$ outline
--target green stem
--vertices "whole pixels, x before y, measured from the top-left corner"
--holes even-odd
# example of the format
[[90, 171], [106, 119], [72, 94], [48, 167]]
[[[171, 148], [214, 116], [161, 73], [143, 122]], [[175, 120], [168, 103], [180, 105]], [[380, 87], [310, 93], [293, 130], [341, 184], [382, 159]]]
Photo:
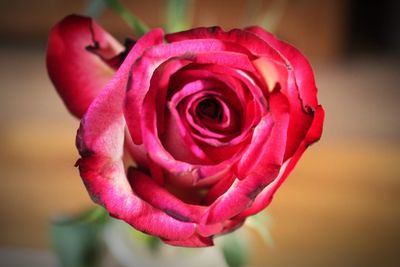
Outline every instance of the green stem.
[[193, 4], [194, 0], [167, 0], [167, 13], [166, 32], [174, 32], [181, 31], [185, 29], [190, 28], [192, 21], [192, 14], [191, 7]]

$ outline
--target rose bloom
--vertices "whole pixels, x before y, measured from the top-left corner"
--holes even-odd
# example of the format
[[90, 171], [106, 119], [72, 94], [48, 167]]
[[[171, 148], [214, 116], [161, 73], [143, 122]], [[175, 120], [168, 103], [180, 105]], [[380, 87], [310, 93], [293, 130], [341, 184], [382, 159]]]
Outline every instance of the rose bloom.
[[246, 218], [263, 210], [271, 201], [274, 194], [294, 167], [306, 148], [321, 137], [324, 113], [316, 98], [317, 91], [312, 70], [307, 60], [298, 50], [259, 27], [232, 30], [227, 32], [219, 27], [199, 28], [168, 34], [159, 29], [152, 30], [136, 41], [130, 40], [123, 46], [90, 18], [70, 15], [54, 26], [49, 37], [47, 55], [48, 73], [59, 94], [72, 114], [82, 119], [75, 141], [81, 157], [77, 162], [82, 179], [93, 201], [105, 207], [112, 216], [123, 220], [142, 232], [159, 237], [166, 243], [179, 246], [197, 247], [213, 245], [213, 236], [230, 232], [242, 225]]

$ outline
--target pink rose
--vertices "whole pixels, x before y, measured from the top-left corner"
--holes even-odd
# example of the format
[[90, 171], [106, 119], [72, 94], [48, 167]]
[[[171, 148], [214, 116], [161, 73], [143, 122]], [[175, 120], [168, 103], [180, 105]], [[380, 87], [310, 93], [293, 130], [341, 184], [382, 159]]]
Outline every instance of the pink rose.
[[165, 35], [161, 29], [152, 30], [134, 43], [127, 44], [125, 49], [96, 23], [89, 18], [73, 15], [65, 18], [52, 29], [48, 43], [47, 66], [50, 77], [71, 113], [82, 119], [77, 135], [76, 143], [81, 156], [77, 163], [81, 176], [92, 199], [107, 209], [112, 216], [124, 220], [138, 230], [159, 237], [168, 244], [180, 246], [211, 246], [213, 236], [229, 232], [242, 225], [246, 218], [264, 209], [271, 201], [274, 193], [292, 170], [306, 148], [321, 137], [324, 113], [316, 98], [317, 91], [310, 64], [298, 50], [259, 27], [236, 29], [226, 32], [219, 27], [199, 28]]

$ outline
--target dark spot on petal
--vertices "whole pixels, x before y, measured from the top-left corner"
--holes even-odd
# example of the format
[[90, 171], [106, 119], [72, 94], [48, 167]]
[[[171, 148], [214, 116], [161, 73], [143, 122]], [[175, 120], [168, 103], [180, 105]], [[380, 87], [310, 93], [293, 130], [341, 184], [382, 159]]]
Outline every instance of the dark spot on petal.
[[208, 26], [207, 31], [213, 34], [217, 32], [219, 29], [219, 27], [217, 26], [212, 26], [214, 27], [209, 27]]
[[190, 222], [191, 220], [187, 217], [173, 210], [169, 209], [163, 209], [164, 212], [168, 215], [180, 221], [186, 222]]
[[95, 154], [94, 151], [87, 149], [85, 150], [80, 150], [79, 153], [81, 156], [81, 157], [85, 158], [93, 156]]
[[85, 48], [86, 50], [95, 54], [97, 54], [97, 53], [96, 49], [97, 51], [100, 47], [99, 43], [96, 40], [93, 44], [89, 45], [88, 44]]
[[223, 110], [219, 102], [216, 100], [212, 98], [206, 98], [199, 103], [196, 111], [200, 117], [205, 117], [214, 120], [221, 121], [223, 117]]
[[124, 51], [113, 57], [108, 59], [103, 59], [109, 66], [117, 70], [121, 64], [122, 64], [132, 48], [136, 43], [136, 41], [130, 38], [126, 38], [125, 41], [124, 45], [125, 47]]
[[120, 59], [122, 63], [123, 61], [126, 57], [130, 51], [136, 43], [136, 41], [130, 38], [126, 38], [124, 44], [125, 50], [118, 55], [118, 56]]
[[267, 185], [261, 184], [259, 185], [252, 191], [247, 194], [247, 197], [252, 200], [254, 200], [265, 187]]
[[280, 83], [276, 83], [272, 91], [272, 92], [277, 93], [281, 91], [281, 84]]
[[98, 42], [97, 42], [94, 29], [94, 25], [92, 21], [91, 20], [90, 27], [90, 31], [93, 43], [97, 44], [98, 47]]
[[89, 27], [91, 38], [93, 43], [90, 45], [88, 45], [84, 48], [87, 50], [91, 52], [96, 53], [94, 52], [100, 48], [99, 42], [96, 39], [94, 30], [93, 25], [93, 23], [90, 23], [90, 27]]
[[195, 53], [188, 51], [184, 53], [181, 58], [184, 59], [193, 61], [197, 58], [196, 57]]
[[100, 196], [97, 194], [92, 192], [91, 194], [90, 192], [90, 196], [92, 200], [92, 201], [100, 205], [103, 205], [103, 201], [102, 203]]
[[311, 106], [307, 104], [304, 106], [304, 109], [307, 114], [314, 115], [315, 111], [315, 110], [316, 109]]
[[126, 92], [127, 92], [131, 89], [132, 85], [132, 72], [129, 72], [128, 77], [128, 79], [126, 85]]
[[78, 128], [77, 133], [75, 141], [76, 146], [79, 152], [80, 156], [84, 158], [92, 156], [94, 153], [94, 151], [90, 150], [86, 145], [84, 141], [84, 119], [82, 119], [79, 129]]
[[78, 167], [80, 165], [81, 159], [78, 159], [74, 165], [74, 167]]
[[89, 29], [91, 36], [92, 42], [93, 43], [88, 45], [84, 48], [88, 51], [99, 57], [100, 59], [110, 67], [116, 70], [117, 70], [122, 63], [125, 59], [129, 52], [132, 48], [135, 45], [136, 41], [130, 38], [126, 38], [124, 43], [125, 49], [120, 53], [116, 55], [111, 57], [106, 55], [102, 49], [101, 50], [100, 44], [96, 39], [95, 33], [92, 22]]

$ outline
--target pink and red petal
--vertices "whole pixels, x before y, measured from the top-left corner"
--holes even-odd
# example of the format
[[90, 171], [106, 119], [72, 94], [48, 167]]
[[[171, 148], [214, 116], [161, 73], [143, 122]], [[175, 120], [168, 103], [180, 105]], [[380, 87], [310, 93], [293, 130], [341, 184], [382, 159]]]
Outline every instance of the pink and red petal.
[[156, 208], [164, 212], [170, 216], [180, 221], [185, 222], [189, 222], [198, 223], [203, 212], [205, 208], [200, 206], [192, 205], [185, 203], [179, 199], [174, 196], [164, 188], [160, 186], [149, 177], [145, 174], [132, 168], [128, 172], [128, 178], [133, 189], [136, 194], [142, 199]]
[[[221, 54], [226, 53], [226, 45], [223, 41], [212, 39], [205, 40], [186, 40], [174, 43], [156, 45], [146, 50], [143, 54], [135, 63], [132, 68], [132, 81], [128, 89], [125, 107], [125, 117], [131, 134], [135, 144], [142, 144], [142, 127], [137, 123], [141, 118], [143, 101], [150, 87], [150, 83], [153, 75], [157, 68], [164, 62], [175, 57], [179, 57], [184, 60], [192, 60], [196, 61], [196, 55], [199, 55], [199, 60], [212, 59], [212, 57], [201, 58], [200, 54], [205, 53], [212, 52]], [[244, 58], [239, 54], [237, 54], [238, 61], [243, 62]], [[250, 67], [247, 61], [243, 63], [243, 67]], [[221, 62], [227, 62], [226, 58], [221, 60]]]
[[306, 104], [316, 108], [317, 104], [317, 88], [316, 88], [314, 75], [310, 64], [306, 58], [302, 54], [299, 50], [289, 44], [282, 41], [278, 39], [273, 35], [262, 28], [254, 26], [256, 27], [249, 27], [245, 29], [255, 34], [264, 40], [272, 47], [278, 51], [289, 61], [292, 66], [295, 73], [296, 79], [300, 92], [300, 96]]
[[76, 15], [69, 15], [53, 27], [48, 40], [47, 55], [46, 62], [49, 75], [56, 89], [70, 112], [77, 117], [81, 118], [91, 103], [111, 78], [115, 71], [95, 53], [88, 51], [87, 47], [95, 47], [102, 55], [111, 57], [116, 55], [122, 51], [123, 47], [109, 34], [90, 18]]
[[291, 119], [288, 136], [288, 142], [286, 150], [285, 159], [291, 157], [298, 147], [306, 134], [308, 129], [311, 125], [313, 114], [318, 105], [317, 98], [317, 88], [316, 88], [314, 75], [310, 64], [306, 58], [295, 48], [289, 44], [279, 40], [270, 33], [259, 27], [250, 27], [245, 29], [253, 33], [261, 38], [272, 47], [278, 51], [287, 62], [289, 74], [287, 87], [284, 87], [282, 90], [287, 96], [291, 105]]
[[321, 136], [322, 132], [322, 128], [324, 117], [324, 111], [321, 106], [318, 106], [315, 113], [313, 122], [305, 138], [302, 142], [293, 156], [284, 163], [277, 178], [264, 189], [257, 197], [251, 207], [250, 207], [244, 211], [235, 218], [239, 219], [241, 218], [243, 219], [247, 217], [255, 214], [259, 212], [269, 205], [272, 200], [274, 194], [290, 173], [293, 169], [302, 155], [306, 148], [315, 142], [318, 141]]
[[225, 32], [222, 28], [218, 27], [202, 27], [180, 32], [168, 34], [165, 37], [168, 42], [179, 42], [185, 40], [212, 40], [214, 39], [219, 40], [225, 43], [226, 48], [225, 50], [233, 46], [237, 47], [241, 47], [241, 50], [247, 50], [249, 56], [258, 56], [262, 55], [279, 64], [283, 64], [281, 57], [277, 51], [271, 47], [264, 41], [258, 36], [250, 32], [237, 29], [235, 29]]
[[[270, 102], [271, 117], [273, 124], [269, 134], [266, 136], [257, 136], [255, 133], [255, 138], [260, 138], [265, 144], [261, 146], [261, 150], [257, 153], [259, 158], [252, 162], [244, 162], [238, 166], [238, 174], [245, 176], [242, 180], [236, 179], [230, 188], [213, 203], [208, 209], [206, 215], [207, 223], [214, 223], [221, 222], [234, 217], [250, 206], [259, 193], [270, 183], [276, 178], [283, 162], [284, 151], [286, 140], [286, 135], [288, 124], [288, 118], [289, 116], [285, 97], [278, 93], [271, 95]], [[248, 150], [248, 156], [253, 154], [255, 147], [250, 146]], [[241, 158], [247, 160], [246, 154]]]
[[180, 221], [155, 208], [134, 194], [126, 176], [122, 159], [123, 155], [125, 128], [125, 122], [122, 108], [131, 65], [146, 47], [153, 45], [160, 31], [156, 30], [144, 36], [130, 52], [126, 59], [114, 77], [107, 85], [104, 90], [94, 101], [89, 108], [81, 124], [77, 137], [77, 145], [82, 158], [77, 162], [84, 182], [93, 200], [102, 205], [109, 211], [112, 216], [122, 219], [131, 224], [136, 228], [144, 232], [170, 240], [187, 239], [195, 233], [195, 224]]
[[171, 240], [163, 239], [163, 242], [170, 245], [174, 246], [189, 247], [205, 247], [212, 246], [214, 245], [212, 237], [204, 237], [197, 234], [195, 234], [189, 238], [185, 239], [175, 240]]

